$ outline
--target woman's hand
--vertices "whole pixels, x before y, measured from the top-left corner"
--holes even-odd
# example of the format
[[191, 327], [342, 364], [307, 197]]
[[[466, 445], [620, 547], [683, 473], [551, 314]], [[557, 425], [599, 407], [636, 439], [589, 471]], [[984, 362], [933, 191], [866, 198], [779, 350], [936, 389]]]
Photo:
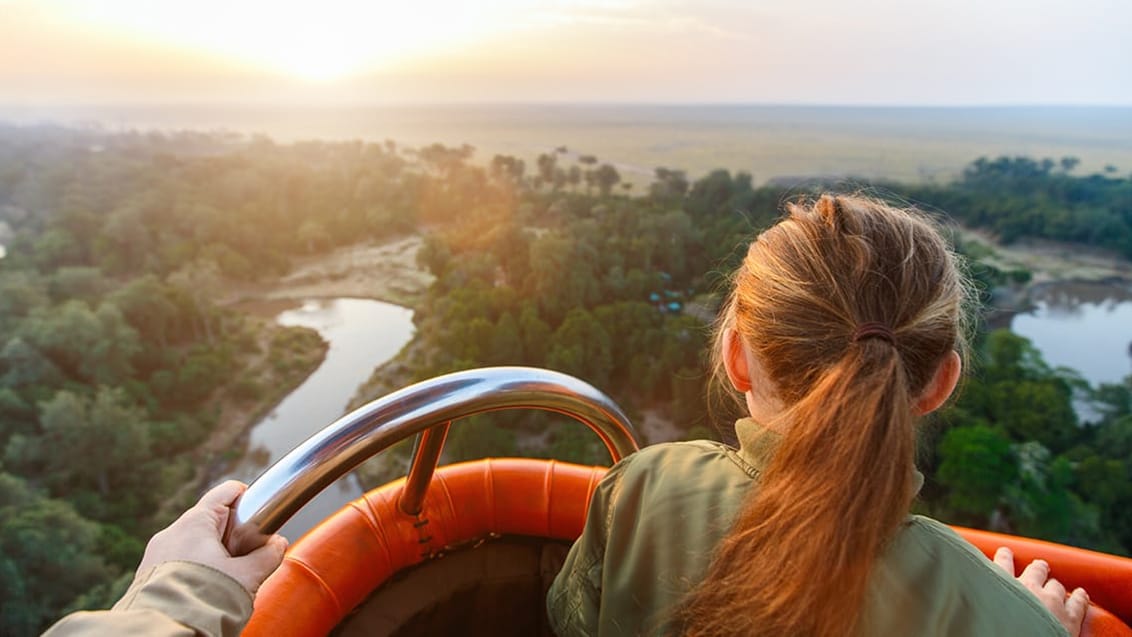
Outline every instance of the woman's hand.
[[[1085, 589], [1076, 588], [1071, 595], [1067, 595], [1065, 587], [1057, 580], [1049, 577], [1050, 569], [1048, 562], [1039, 559], [1030, 563], [1017, 578], [1020, 583], [1034, 594], [1040, 601], [1068, 631], [1071, 637], [1079, 637], [1088, 605], [1089, 599]], [[1015, 574], [1014, 555], [1008, 547], [1000, 547], [995, 553], [994, 562], [1013, 578]]]
[[149, 542], [137, 571], [140, 574], [149, 568], [168, 561], [187, 561], [206, 565], [232, 577], [253, 595], [266, 578], [280, 565], [287, 545], [286, 539], [279, 535], [272, 536], [266, 544], [244, 556], [232, 557], [220, 541], [227, 523], [231, 506], [247, 487], [238, 481], [230, 480], [215, 487], [205, 494], [198, 503], [183, 514], [167, 528], [154, 535]]

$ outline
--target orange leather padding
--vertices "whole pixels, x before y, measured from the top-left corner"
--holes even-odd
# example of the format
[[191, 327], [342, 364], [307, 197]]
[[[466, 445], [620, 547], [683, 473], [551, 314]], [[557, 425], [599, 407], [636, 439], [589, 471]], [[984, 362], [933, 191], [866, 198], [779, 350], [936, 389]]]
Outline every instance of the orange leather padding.
[[1042, 559], [1050, 564], [1050, 575], [1064, 584], [1068, 590], [1078, 587], [1084, 588], [1089, 594], [1092, 605], [1086, 621], [1087, 634], [1097, 637], [1132, 636], [1132, 631], [1126, 623], [1132, 622], [1132, 559], [1120, 557], [1043, 541], [960, 527], [953, 528], [991, 559], [999, 547], [1005, 546], [1013, 551], [1018, 570], [1035, 559]]
[[[406, 516], [396, 507], [405, 479], [379, 487], [340, 510], [292, 545], [279, 569], [267, 580], [257, 595], [253, 615], [243, 634], [253, 637], [326, 635], [356, 606], [398, 571], [462, 545], [479, 541], [493, 534], [533, 536], [573, 541], [582, 531], [592, 493], [607, 469], [534, 459], [487, 459], [438, 468], [419, 516]], [[1082, 637], [1132, 637], [1127, 621], [1132, 620], [1132, 560], [1046, 542], [957, 527], [958, 532], [990, 557], [999, 546], [1011, 547], [1020, 566], [1040, 557], [1050, 563], [1052, 574], [1070, 588], [1085, 587], [1094, 603], [1114, 611], [1116, 616], [1093, 604], [1087, 617]]]
[[256, 598], [254, 613], [243, 634], [248, 636], [273, 637], [326, 634], [393, 574], [446, 550], [496, 534], [533, 536], [571, 541], [580, 536], [593, 490], [607, 469], [600, 467], [585, 467], [562, 462], [527, 459], [487, 459], [438, 468], [418, 516], [406, 516], [396, 507], [405, 479], [377, 488], [335, 513], [292, 545], [279, 569], [264, 583]]
[[1132, 628], [1119, 618], [1101, 607], [1090, 603], [1082, 628], [1081, 637], [1132, 637]]

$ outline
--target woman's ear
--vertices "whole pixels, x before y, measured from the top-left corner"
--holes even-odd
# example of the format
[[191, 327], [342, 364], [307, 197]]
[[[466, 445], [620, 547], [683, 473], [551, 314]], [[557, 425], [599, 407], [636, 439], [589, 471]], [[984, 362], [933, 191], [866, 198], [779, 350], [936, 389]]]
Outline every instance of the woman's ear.
[[958, 382], [961, 373], [962, 362], [958, 352], [951, 351], [943, 359], [928, 384], [915, 403], [915, 408], [919, 415], [924, 415], [936, 410], [951, 396]]
[[726, 328], [722, 342], [722, 356], [725, 370], [732, 387], [740, 393], [745, 393], [751, 390], [750, 371], [742, 339], [737, 331], [732, 328]]

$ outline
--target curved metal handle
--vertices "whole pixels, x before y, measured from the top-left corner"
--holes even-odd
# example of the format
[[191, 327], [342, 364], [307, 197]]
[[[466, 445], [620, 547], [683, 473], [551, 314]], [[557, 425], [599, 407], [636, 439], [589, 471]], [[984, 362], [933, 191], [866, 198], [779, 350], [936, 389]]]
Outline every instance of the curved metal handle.
[[[585, 382], [559, 372], [525, 367], [494, 367], [457, 372], [418, 383], [375, 400], [347, 414], [300, 444], [256, 479], [232, 508], [224, 542], [233, 555], [245, 554], [258, 547], [316, 494], [369, 458], [405, 438], [464, 417], [497, 410], [521, 408], [539, 409], [565, 414], [587, 425], [602, 439], [614, 462], [639, 449], [635, 433], [627, 417], [609, 397]], [[426, 469], [427, 479], [431, 477], [431, 469]]]

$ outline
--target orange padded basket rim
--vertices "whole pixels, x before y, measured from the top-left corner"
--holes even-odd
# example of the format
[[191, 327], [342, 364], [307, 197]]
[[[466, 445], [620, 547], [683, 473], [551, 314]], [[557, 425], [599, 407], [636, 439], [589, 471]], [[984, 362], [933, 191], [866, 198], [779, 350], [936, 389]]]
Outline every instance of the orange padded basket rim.
[[[324, 636], [396, 572], [494, 534], [531, 536], [572, 541], [581, 533], [592, 493], [605, 472], [605, 467], [588, 467], [555, 461], [511, 458], [478, 460], [438, 468], [418, 516], [407, 516], [396, 507], [404, 484], [404, 478], [373, 490], [336, 512], [293, 544], [280, 567], [258, 591], [253, 616], [242, 635], [253, 637]], [[1011, 546], [1020, 564], [1039, 557], [1050, 562], [1052, 573], [1068, 586], [1085, 586], [1094, 602], [1117, 612], [1124, 621], [1096, 606], [1091, 607], [1083, 634], [1092, 637], [1132, 637], [1132, 630], [1123, 622], [1132, 619], [1132, 560], [1034, 540], [959, 528], [955, 529], [989, 556], [999, 546]]]

